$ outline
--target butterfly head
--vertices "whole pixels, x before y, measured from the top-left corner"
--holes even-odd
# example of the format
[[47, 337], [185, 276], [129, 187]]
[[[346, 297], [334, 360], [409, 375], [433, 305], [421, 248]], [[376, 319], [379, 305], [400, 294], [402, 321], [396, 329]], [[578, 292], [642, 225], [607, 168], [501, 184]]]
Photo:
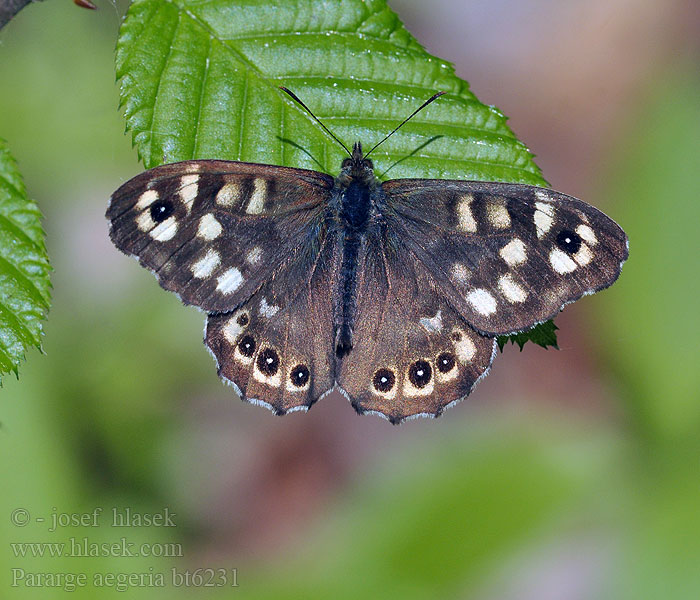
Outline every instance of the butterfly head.
[[356, 142], [353, 147], [353, 151], [349, 157], [343, 160], [339, 177], [340, 180], [347, 183], [351, 181], [357, 181], [363, 183], [369, 184], [375, 180], [374, 167], [372, 160], [365, 158], [362, 151], [362, 147], [360, 142]]

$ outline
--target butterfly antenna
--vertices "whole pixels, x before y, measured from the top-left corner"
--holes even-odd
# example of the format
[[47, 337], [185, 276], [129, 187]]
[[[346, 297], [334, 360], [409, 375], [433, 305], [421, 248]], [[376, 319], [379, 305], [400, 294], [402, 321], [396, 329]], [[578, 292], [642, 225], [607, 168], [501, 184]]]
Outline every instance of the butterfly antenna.
[[441, 96], [447, 93], [447, 92], [442, 91], [435, 94], [426, 101], [417, 109], [409, 116], [405, 119], [393, 130], [380, 141], [365, 154], [363, 158], [367, 158], [377, 147], [383, 143], [419, 112], [426, 107], [435, 100]]
[[304, 103], [301, 99], [300, 99], [290, 90], [284, 86], [280, 86], [280, 89], [290, 96], [292, 99], [305, 109], [316, 122], [337, 142], [345, 149], [349, 156], [352, 156], [352, 154], [345, 144], [336, 137]]

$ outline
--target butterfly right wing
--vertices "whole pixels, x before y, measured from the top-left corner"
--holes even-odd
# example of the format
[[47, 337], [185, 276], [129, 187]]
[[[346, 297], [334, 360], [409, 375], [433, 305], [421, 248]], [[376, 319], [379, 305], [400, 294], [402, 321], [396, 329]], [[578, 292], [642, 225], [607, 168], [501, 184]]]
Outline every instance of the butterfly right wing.
[[445, 408], [467, 395], [478, 380], [487, 373], [496, 349], [495, 336], [530, 328], [538, 322], [555, 316], [566, 303], [613, 284], [627, 255], [627, 239], [621, 228], [599, 210], [566, 195], [532, 186], [493, 183], [437, 180], [397, 180], [384, 183], [377, 199], [380, 215], [372, 221], [357, 262], [357, 306], [353, 334], [353, 349], [339, 364], [338, 382], [349, 395], [358, 412], [377, 412], [395, 423], [414, 416], [440, 415]]

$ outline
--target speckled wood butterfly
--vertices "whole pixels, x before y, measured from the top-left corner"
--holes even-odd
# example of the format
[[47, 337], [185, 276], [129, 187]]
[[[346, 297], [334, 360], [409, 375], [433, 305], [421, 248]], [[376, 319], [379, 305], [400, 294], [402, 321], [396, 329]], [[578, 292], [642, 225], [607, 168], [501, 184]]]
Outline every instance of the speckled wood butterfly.
[[555, 316], [565, 305], [614, 283], [628, 254], [627, 236], [615, 222], [589, 204], [550, 189], [526, 185], [478, 181], [407, 179], [378, 181], [371, 161], [357, 142], [336, 177], [304, 169], [220, 160], [193, 160], [155, 167], [126, 182], [113, 195], [107, 212], [112, 242], [155, 274], [161, 286], [208, 313], [204, 342], [216, 359], [219, 375], [247, 401], [262, 404], [278, 414], [307, 409], [333, 388], [345, 393], [358, 413], [375, 413], [397, 423], [414, 416], [436, 416], [466, 396], [489, 369], [496, 352], [496, 336], [523, 331]]

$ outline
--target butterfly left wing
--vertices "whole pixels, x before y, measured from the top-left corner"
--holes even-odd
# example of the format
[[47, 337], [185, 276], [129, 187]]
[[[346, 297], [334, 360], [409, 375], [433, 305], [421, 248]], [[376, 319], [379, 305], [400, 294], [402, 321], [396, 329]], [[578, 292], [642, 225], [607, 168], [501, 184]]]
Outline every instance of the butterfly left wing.
[[414, 260], [420, 262], [433, 276], [438, 286], [452, 301], [459, 314], [475, 329], [484, 334], [494, 336], [526, 330], [538, 323], [553, 318], [567, 304], [611, 285], [617, 278], [628, 255], [627, 237], [622, 229], [610, 218], [585, 202], [549, 189], [534, 186], [499, 183], [438, 180], [407, 180], [387, 181], [382, 186], [385, 196], [381, 211], [387, 228], [395, 232], [410, 250]]

